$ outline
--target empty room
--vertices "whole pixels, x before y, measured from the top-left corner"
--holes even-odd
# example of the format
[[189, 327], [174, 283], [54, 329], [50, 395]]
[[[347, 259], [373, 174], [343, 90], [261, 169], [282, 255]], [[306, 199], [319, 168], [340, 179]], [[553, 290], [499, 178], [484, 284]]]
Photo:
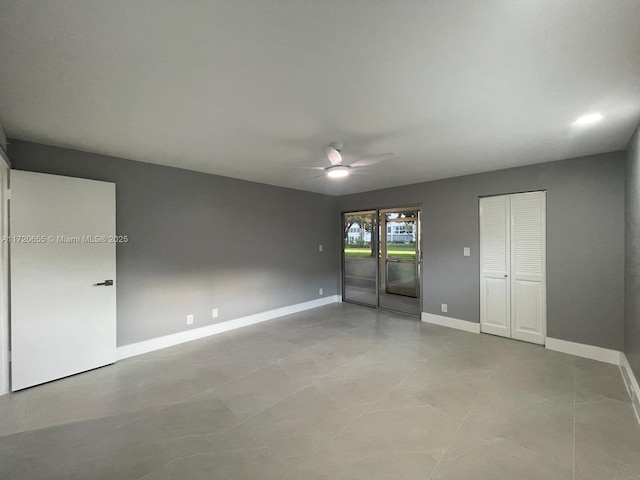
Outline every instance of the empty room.
[[229, 0], [201, 1], [0, 0], [0, 480], [360, 480], [640, 480], [640, 3], [636, 0]]

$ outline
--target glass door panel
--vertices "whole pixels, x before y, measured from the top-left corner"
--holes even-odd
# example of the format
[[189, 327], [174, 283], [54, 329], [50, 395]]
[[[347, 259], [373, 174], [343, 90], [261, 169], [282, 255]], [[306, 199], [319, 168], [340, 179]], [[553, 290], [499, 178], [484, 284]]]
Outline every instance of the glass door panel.
[[420, 243], [420, 209], [394, 209], [380, 211], [380, 269], [381, 273], [380, 278], [379, 306], [383, 308], [398, 311], [415, 315], [419, 315], [421, 310], [420, 299], [420, 270], [421, 266]]
[[343, 251], [343, 298], [348, 301], [377, 307], [378, 256], [378, 250], [376, 238], [377, 226], [376, 211], [346, 213], [343, 217], [344, 236]]

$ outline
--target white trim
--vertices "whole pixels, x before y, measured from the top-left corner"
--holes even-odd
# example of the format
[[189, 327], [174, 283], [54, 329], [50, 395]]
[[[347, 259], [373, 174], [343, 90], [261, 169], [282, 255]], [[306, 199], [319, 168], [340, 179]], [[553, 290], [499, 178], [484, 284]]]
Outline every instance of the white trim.
[[[10, 391], [10, 357], [9, 344], [10, 330], [9, 307], [9, 253], [8, 242], [3, 242], [0, 246], [0, 356], [0, 395], [4, 395]], [[0, 161], [0, 236], [8, 235], [9, 204], [7, 194], [9, 191], [9, 176], [10, 172], [8, 164], [8, 160], [4, 152], [0, 152], [3, 161]]]
[[632, 405], [638, 421], [640, 424], [640, 411], [638, 410], [640, 403], [640, 386], [636, 377], [631, 367], [625, 354], [621, 352], [620, 357], [620, 367], [623, 379], [624, 380], [632, 401]]
[[422, 312], [421, 320], [427, 323], [433, 324], [456, 329], [478, 334], [480, 333], [480, 324], [478, 323], [458, 319], [425, 312]]
[[120, 360], [198, 339], [277, 318], [299, 312], [342, 301], [340, 294], [309, 301], [259, 313], [236, 319], [182, 332], [136, 343], [123, 346], [117, 348], [117, 359]]
[[547, 337], [546, 339], [545, 348], [550, 350], [599, 361], [616, 365], [620, 365], [621, 352], [614, 350], [583, 344]]

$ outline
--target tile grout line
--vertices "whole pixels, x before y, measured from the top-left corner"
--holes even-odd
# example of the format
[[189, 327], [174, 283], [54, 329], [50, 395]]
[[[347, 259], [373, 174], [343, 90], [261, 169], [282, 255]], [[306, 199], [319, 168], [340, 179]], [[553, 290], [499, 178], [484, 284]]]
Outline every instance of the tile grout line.
[[[422, 365], [418, 365], [415, 369], [408, 374], [391, 387], [391, 389], [372, 402], [364, 402], [359, 405], [365, 405], [370, 404], [360, 415], [350, 422], [331, 438], [322, 444], [324, 445], [334, 439], [339, 435], [347, 428], [368, 412], [377, 402], [396, 388], [401, 383], [418, 369]], [[370, 348], [366, 351], [358, 355], [329, 373], [312, 378], [312, 383], [294, 392], [291, 396], [296, 394], [313, 384], [314, 379], [323, 378], [333, 374], [381, 345], [377, 345]], [[306, 458], [288, 474], [284, 478], [285, 480], [297, 471], [300, 466], [307, 460], [316, 454], [323, 447], [320, 447]], [[283, 399], [266, 408], [265, 410], [249, 417], [240, 423], [241, 425], [265, 411], [287, 399]], [[443, 350], [452, 341], [450, 337], [437, 351]], [[331, 338], [338, 338], [348, 334], [349, 331]], [[431, 357], [430, 357], [421, 364], [426, 364]], [[282, 462], [289, 467], [288, 462]], [[319, 342], [320, 344], [330, 339]], [[280, 458], [275, 451], [274, 454]], [[312, 346], [308, 348], [314, 348]]]
[[[420, 368], [420, 366], [418, 366], [404, 377], [403, 377], [387, 391], [371, 403], [363, 412], [337, 432], [334, 436], [322, 443], [320, 447], [307, 457], [291, 472], [282, 480], [285, 480], [298, 471], [300, 467], [307, 461], [318, 453], [323, 447], [336, 438], [348, 428], [370, 411], [373, 406], [383, 398], [390, 393], [407, 378]], [[441, 350], [447, 345], [452, 342], [450, 338], [440, 349]], [[428, 364], [430, 358], [423, 362], [423, 365]]]
[[[270, 366], [279, 366], [277, 363], [288, 358], [306, 351], [310, 350], [318, 345], [322, 344], [329, 341], [348, 335], [351, 332], [347, 332], [341, 333], [326, 339], [320, 341], [310, 346], [306, 347], [298, 347], [302, 350], [298, 352], [294, 352], [274, 360], [270, 361], [263, 366], [222, 383], [213, 387], [214, 389], [228, 384], [244, 377], [258, 372]], [[294, 343], [287, 340], [294, 345]]]
[[[445, 456], [447, 452], [457, 437], [462, 427], [466, 421], [470, 413], [480, 397], [484, 391], [489, 382], [493, 376], [499, 362], [498, 362], [485, 382], [471, 405], [468, 410], [461, 422], [456, 431], [447, 445], [442, 452], [438, 461], [432, 470], [427, 480], [431, 480], [434, 474], [438, 468]], [[504, 352], [502, 358], [507, 354]]]
[[[355, 418], [350, 422], [349, 422], [333, 436], [322, 443], [320, 447], [308, 456], [283, 479], [285, 480], [297, 471], [301, 465], [318, 453], [324, 446], [336, 438], [349, 427], [352, 425], [363, 416], [370, 411], [371, 408], [379, 401], [395, 389], [402, 382], [416, 371], [421, 366], [417, 366], [415, 370], [412, 371], [404, 377], [403, 377], [387, 391], [375, 400], [371, 402], [364, 402], [358, 405], [365, 405], [369, 404], [362, 413]], [[427, 364], [428, 360], [423, 363]]]
[[[432, 357], [430, 357], [415, 369], [402, 378], [385, 393], [375, 400], [371, 402], [364, 402], [360, 405], [370, 404], [362, 413], [344, 427], [330, 439], [323, 443], [323, 446], [341, 434], [346, 429], [367, 413], [371, 412], [376, 403], [394, 390], [407, 378], [423, 365], [427, 364]], [[304, 462], [313, 456], [322, 449], [322, 446], [310, 455], [297, 466], [293, 466], [287, 462], [275, 451], [270, 447], [268, 443], [264, 443], [264, 445], [258, 445], [256, 448], [266, 448], [276, 456], [284, 466], [290, 470], [283, 478], [288, 478], [295, 473]], [[432, 476], [446, 452], [457, 436], [461, 427], [488, 383], [494, 374], [497, 367], [494, 367], [484, 384], [455, 433], [432, 472]], [[286, 400], [286, 398], [276, 402], [257, 414], [252, 415], [243, 420], [237, 419], [241, 422], [223, 431], [227, 432], [245, 424], [250, 420], [276, 405]], [[180, 459], [189, 457], [194, 455], [185, 454], [170, 461], [160, 467], [161, 468], [168, 464]], [[447, 345], [452, 344], [452, 339], [448, 339], [437, 351], [444, 350]], [[575, 395], [576, 381], [574, 372], [574, 429], [575, 427]], [[376, 346], [350, 360], [347, 364], [376, 348]], [[263, 441], [250, 432], [249, 435], [259, 444]], [[309, 386], [309, 385], [302, 387], [287, 398], [295, 395]], [[216, 396], [232, 413], [234, 413], [225, 401]], [[413, 453], [433, 453], [433, 451], [417, 451]], [[204, 392], [187, 397], [190, 399], [206, 392]], [[159, 469], [155, 469], [143, 475], [145, 476]], [[318, 379], [331, 374], [328, 374], [317, 377]], [[574, 453], [575, 451], [575, 435], [574, 437]], [[207, 392], [212, 391], [210, 388]], [[574, 465], [575, 463], [575, 455], [574, 457]]]
[[[278, 401], [270, 405], [263, 410], [248, 417], [240, 422], [243, 424], [257, 416], [307, 388], [314, 385], [315, 380], [327, 377], [334, 374], [345, 367], [351, 364], [356, 360], [380, 346], [376, 344], [364, 352], [359, 354], [330, 372], [322, 375], [306, 377], [312, 382], [303, 386], [284, 399]], [[257, 372], [271, 366], [277, 365], [278, 362], [301, 352], [296, 352], [281, 358], [255, 370], [239, 376], [226, 382], [220, 384], [215, 387], [210, 388], [216, 397], [221, 401], [233, 412], [230, 406], [216, 394], [215, 389], [217, 387], [226, 385], [236, 380]], [[338, 338], [348, 335], [349, 331], [321, 341], [311, 346], [302, 348], [307, 349], [311, 349], [320, 344]], [[383, 396], [391, 392], [401, 382], [415, 371], [404, 377], [387, 392]], [[451, 342], [451, 338], [438, 349], [438, 352]], [[422, 363], [427, 363], [430, 357]], [[362, 405], [366, 404], [371, 402], [363, 402]], [[379, 399], [373, 402], [374, 405]], [[420, 367], [419, 365], [416, 370]]]
[[[221, 433], [226, 433], [238, 427], [243, 426], [251, 419], [287, 399], [276, 402], [257, 414], [252, 415], [243, 420], [239, 418], [225, 401], [216, 394], [215, 388], [227, 384], [236, 380], [257, 372], [271, 366], [277, 365], [277, 362], [281, 360], [302, 352], [295, 352], [270, 362], [264, 366], [246, 373], [223, 383], [187, 397], [184, 401], [178, 403], [184, 403], [193, 398], [204, 393], [211, 392], [239, 421], [239, 423], [222, 431]], [[146, 473], [136, 480], [141, 480], [155, 472], [178, 460], [190, 457], [198, 454], [191, 455], [187, 454], [177, 457]], [[282, 459], [279, 454], [272, 449], [266, 442], [263, 446], [256, 448], [266, 448], [275, 455], [282, 464], [290, 470], [287, 477], [294, 473], [296, 469]], [[346, 335], [350, 332], [347, 331], [318, 342], [308, 347], [301, 347], [301, 351], [305, 351], [311, 349], [317, 345]], [[263, 441], [258, 439], [252, 432], [248, 431], [249, 436], [259, 444]], [[295, 395], [310, 385], [306, 385], [297, 390], [288, 397]], [[175, 404], [167, 404], [158, 407], [160, 411]]]
[[[244, 420], [240, 419], [233, 411], [227, 403], [216, 395], [216, 397], [231, 413], [240, 422], [232, 426], [222, 430], [216, 433], [225, 434], [240, 426], [247, 428], [248, 435], [255, 441], [257, 445], [254, 449], [266, 448], [274, 454], [282, 464], [291, 470], [288, 475], [295, 470], [276, 453], [266, 442], [261, 446], [262, 440], [256, 437], [245, 424], [248, 421], [258, 415], [258, 414], [248, 417]], [[146, 476], [156, 471], [165, 466], [178, 460], [194, 456], [207, 454], [203, 452], [202, 453], [192, 454], [186, 454], [176, 458], [156, 469], [144, 475]], [[188, 435], [191, 437], [206, 436], [211, 434], [209, 433], [205, 434], [199, 435]], [[263, 411], [265, 411], [281, 402], [277, 402]], [[292, 396], [302, 390], [302, 389], [292, 394]], [[141, 477], [136, 480], [141, 480], [145, 477]]]
[[[135, 411], [138, 412], [152, 408], [156, 408], [162, 410], [180, 403], [185, 403], [198, 396], [211, 391], [217, 396], [215, 389], [241, 378], [260, 371], [269, 366], [277, 365], [279, 361], [312, 348], [319, 344], [347, 335], [350, 331], [346, 331], [320, 341], [315, 344], [308, 347], [299, 347], [301, 351], [291, 353], [275, 360], [269, 361], [267, 364], [224, 382], [214, 386], [209, 386], [184, 398], [177, 402], [170, 402], [150, 405]], [[159, 358], [143, 358], [149, 355], [151, 355], [157, 352], [146, 352], [148, 353], [133, 357], [117, 362], [122, 364], [129, 363], [152, 363], [160, 361], [174, 361], [180, 354], [173, 352]], [[8, 435], [67, 425], [70, 422], [65, 422], [58, 424], [53, 424], [38, 428], [27, 428], [7, 434]], [[122, 415], [125, 412], [114, 412], [106, 415], [94, 416], [90, 416], [77, 421], [85, 421], [98, 420], [104, 418]], [[26, 410], [20, 414], [22, 418], [26, 417], [28, 409], [34, 398], [29, 398], [24, 405]], [[111, 380], [104, 380], [89, 381], [88, 384], [108, 384]], [[265, 341], [252, 341], [246, 343], [264, 345], [270, 343]], [[212, 339], [209, 338], [197, 339], [205, 342]], [[171, 349], [182, 346], [180, 345], [175, 345], [167, 348]], [[313, 328], [312, 324], [303, 327], [306, 328]], [[297, 345], [286, 338], [287, 342]], [[273, 336], [273, 340], [278, 340], [278, 337]], [[116, 364], [104, 366], [111, 367]], [[359, 327], [351, 324], [355, 328]], [[92, 371], [80, 373], [90, 373]]]
[[[307, 377], [307, 380], [310, 380], [310, 383], [303, 385], [288, 396], [271, 404], [261, 411], [256, 413], [249, 416], [245, 420], [237, 419], [241, 420], [239, 425], [242, 425], [277, 405], [297, 394], [309, 387], [314, 386], [314, 380], [317, 379], [326, 377], [334, 373], [333, 370], [332, 372], [314, 377]], [[263, 369], [272, 366], [274, 366], [280, 359], [272, 363], [258, 369], [252, 372], [247, 373], [229, 381], [219, 385], [222, 386], [241, 378], [247, 375], [258, 372]], [[216, 397], [235, 415], [236, 415], [232, 408], [221, 398], [216, 394], [215, 390], [211, 389]], [[361, 355], [358, 355], [345, 364], [346, 365], [350, 363]], [[319, 343], [333, 339], [343, 335], [343, 334], [337, 336], [330, 339], [324, 340]], [[344, 366], [344, 365], [335, 369], [338, 370]], [[288, 356], [296, 355], [292, 354]], [[366, 353], [372, 349], [365, 352]], [[287, 358], [289, 356], [282, 358]]]
[[[316, 377], [309, 377], [312, 383], [304, 385], [287, 397], [274, 403], [258, 413], [251, 415], [242, 421], [239, 417], [240, 423], [234, 427], [243, 426], [250, 420], [254, 418], [307, 388], [313, 385], [313, 378], [321, 378], [327, 376], [334, 372]], [[265, 447], [269, 449], [282, 463], [291, 470], [284, 478], [286, 479], [296, 471], [298, 467], [292, 467], [289, 463], [284, 461], [277, 452], [276, 452], [265, 442]], [[309, 347], [303, 348], [305, 350], [314, 348], [317, 345], [328, 341], [345, 336], [351, 332], [345, 332], [321, 341]], [[245, 376], [259, 371], [270, 366], [276, 365], [278, 361], [287, 358], [296, 354], [297, 353], [293, 353], [275, 361], [266, 366], [236, 378], [241, 378]], [[221, 398], [216, 395], [216, 396], [235, 416], [235, 414], [229, 405]], [[347, 364], [350, 363], [360, 356], [371, 351], [374, 347], [350, 360]], [[255, 441], [263, 442], [251, 432], [248, 433]], [[220, 385], [225, 385], [225, 384], [235, 380], [234, 379]], [[341, 369], [344, 365], [337, 369], [335, 370]], [[315, 451], [312, 455], [316, 453]]]

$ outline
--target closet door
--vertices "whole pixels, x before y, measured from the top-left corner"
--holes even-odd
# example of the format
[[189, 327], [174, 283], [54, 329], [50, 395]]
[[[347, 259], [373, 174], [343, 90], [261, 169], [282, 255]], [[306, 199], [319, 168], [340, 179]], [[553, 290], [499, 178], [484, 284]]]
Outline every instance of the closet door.
[[544, 345], [546, 332], [546, 198], [545, 191], [511, 195], [511, 336], [516, 339]]
[[481, 255], [480, 262], [481, 276], [480, 280], [481, 306], [480, 318], [482, 332], [509, 337], [511, 336], [510, 305], [511, 298], [509, 272], [510, 274], [510, 196], [505, 196], [480, 198], [480, 249]]

